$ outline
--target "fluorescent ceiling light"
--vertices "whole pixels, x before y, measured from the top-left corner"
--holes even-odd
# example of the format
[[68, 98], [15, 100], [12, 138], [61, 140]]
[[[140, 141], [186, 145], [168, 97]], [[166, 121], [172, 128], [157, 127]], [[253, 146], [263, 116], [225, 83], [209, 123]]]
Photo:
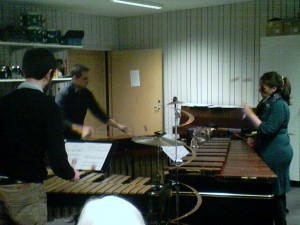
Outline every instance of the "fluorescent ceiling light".
[[163, 4], [155, 2], [143, 0], [111, 0], [112, 2], [117, 3], [130, 5], [142, 7], [157, 9], [161, 9], [163, 5]]

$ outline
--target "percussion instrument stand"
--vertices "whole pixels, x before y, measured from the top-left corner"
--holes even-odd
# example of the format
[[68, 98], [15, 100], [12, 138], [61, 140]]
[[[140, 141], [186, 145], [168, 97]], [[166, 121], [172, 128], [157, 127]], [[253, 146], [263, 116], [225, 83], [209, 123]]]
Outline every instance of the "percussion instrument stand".
[[156, 168], [156, 179], [155, 184], [157, 188], [160, 188], [161, 182], [161, 175], [159, 170], [160, 156], [160, 151], [162, 147], [160, 146], [158, 146], [157, 149], [157, 153]]
[[[177, 122], [181, 115], [177, 109], [176, 104], [174, 104], [174, 108], [175, 122], [175, 157], [176, 175], [175, 187], [176, 193], [176, 218], [180, 217], [179, 216], [179, 181], [178, 170], [178, 166], [181, 162], [181, 159], [178, 159], [178, 153], [177, 137], [178, 133], [177, 126]], [[179, 220], [177, 220], [177, 225], [179, 224]], [[174, 102], [174, 99], [173, 100]]]
[[126, 146], [125, 148], [125, 160], [126, 164], [125, 173], [127, 175], [129, 175], [129, 165], [131, 165], [131, 163], [129, 161], [128, 150]]

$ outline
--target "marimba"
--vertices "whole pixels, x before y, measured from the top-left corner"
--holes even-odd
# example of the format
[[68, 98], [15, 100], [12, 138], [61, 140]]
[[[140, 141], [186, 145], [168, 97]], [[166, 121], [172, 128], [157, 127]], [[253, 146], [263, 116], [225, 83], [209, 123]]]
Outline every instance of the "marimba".
[[[269, 225], [273, 224], [271, 210], [267, 211], [265, 209], [270, 209], [272, 205], [273, 193], [272, 189], [276, 176], [266, 164], [262, 160], [253, 149], [249, 148], [244, 141], [238, 140], [231, 140], [226, 144], [222, 144], [216, 139], [211, 139], [200, 148], [197, 152], [197, 156], [190, 166], [185, 164], [183, 168], [178, 167], [178, 176], [173, 168], [168, 168], [169, 172], [167, 179], [176, 179], [193, 187], [197, 190], [202, 197], [203, 203], [199, 210], [192, 215], [187, 222], [193, 224], [197, 221], [201, 221], [201, 224], [216, 224], [229, 225], [234, 224], [253, 225]], [[181, 207], [185, 208], [190, 206], [192, 197], [189, 197], [190, 193], [182, 189], [180, 190], [181, 200]], [[216, 154], [217, 153], [222, 153], [222, 155]]]
[[[183, 166], [178, 167], [178, 172], [182, 174], [193, 173], [206, 175], [220, 173], [224, 164], [225, 164], [227, 156], [229, 151], [230, 143], [230, 138], [213, 138], [202, 145], [196, 149], [192, 149], [195, 151], [195, 157], [192, 161], [187, 164]], [[194, 156], [190, 153], [182, 159], [184, 163], [188, 161]], [[171, 166], [165, 168], [171, 171], [177, 167]]]

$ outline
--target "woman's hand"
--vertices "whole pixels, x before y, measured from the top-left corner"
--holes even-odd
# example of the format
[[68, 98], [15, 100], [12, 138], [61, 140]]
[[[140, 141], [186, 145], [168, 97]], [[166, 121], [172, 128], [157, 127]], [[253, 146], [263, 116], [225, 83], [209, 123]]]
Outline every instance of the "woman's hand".
[[244, 117], [249, 116], [252, 114], [254, 114], [254, 112], [252, 108], [246, 103], [245, 103], [243, 107], [243, 110], [242, 110], [244, 114], [243, 117], [244, 120]]
[[251, 122], [256, 130], [257, 129], [258, 129], [260, 125], [262, 122], [257, 116], [251, 107], [246, 103], [245, 103], [242, 112], [243, 110], [244, 116], [243, 114], [243, 119], [247, 117]]
[[251, 137], [248, 137], [246, 141], [247, 146], [251, 148], [254, 148], [255, 146], [255, 139]]

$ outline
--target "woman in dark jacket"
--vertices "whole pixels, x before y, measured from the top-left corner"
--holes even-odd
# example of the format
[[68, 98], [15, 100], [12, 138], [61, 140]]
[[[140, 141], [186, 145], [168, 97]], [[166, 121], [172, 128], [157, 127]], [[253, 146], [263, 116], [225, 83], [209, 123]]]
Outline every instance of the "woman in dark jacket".
[[290, 181], [289, 170], [293, 155], [293, 151], [288, 134], [288, 125], [290, 117], [290, 111], [289, 111], [291, 87], [289, 80], [275, 72], [269, 72], [262, 75], [259, 84], [260, 85], [259, 90], [263, 99], [259, 103], [257, 106], [256, 113], [247, 105], [244, 106], [244, 113], [258, 131], [258, 133], [254, 143], [255, 149], [261, 157], [278, 177], [274, 186], [274, 213], [273, 211], [275, 225], [286, 225], [285, 215], [286, 213], [286, 198], [285, 194], [290, 190]]

